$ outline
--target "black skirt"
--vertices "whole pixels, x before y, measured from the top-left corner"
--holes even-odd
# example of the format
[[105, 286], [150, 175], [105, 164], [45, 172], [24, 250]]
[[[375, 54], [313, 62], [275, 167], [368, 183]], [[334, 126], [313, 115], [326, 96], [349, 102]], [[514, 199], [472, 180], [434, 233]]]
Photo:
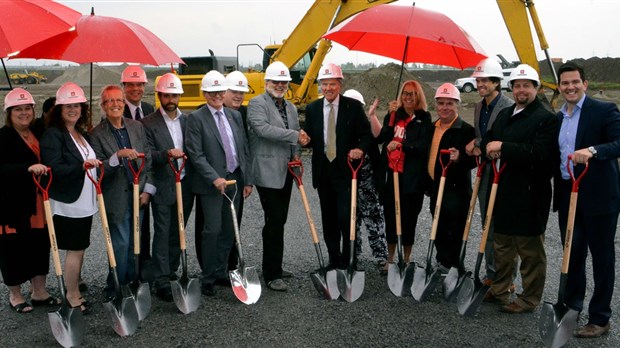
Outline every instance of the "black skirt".
[[87, 249], [90, 244], [90, 236], [92, 224], [92, 216], [81, 218], [76, 218], [54, 215], [53, 219], [54, 223], [58, 248], [62, 250], [69, 250], [78, 251]]

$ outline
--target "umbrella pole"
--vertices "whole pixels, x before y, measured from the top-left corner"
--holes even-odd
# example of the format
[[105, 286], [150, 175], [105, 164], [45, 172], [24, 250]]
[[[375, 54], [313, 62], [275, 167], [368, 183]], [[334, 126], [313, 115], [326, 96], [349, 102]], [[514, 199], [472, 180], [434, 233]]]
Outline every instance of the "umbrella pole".
[[399, 76], [399, 80], [397, 86], [396, 95], [395, 99], [398, 99], [398, 96], [403, 74], [404, 67], [406, 55], [408, 48], [409, 36], [406, 37], [404, 52], [403, 53], [403, 57], [401, 63], [401, 67]]
[[92, 111], [93, 91], [93, 64], [91, 61], [90, 66], [90, 81], [89, 85], [90, 95], [89, 101], [90, 105], [89, 106], [90, 114], [88, 122], [90, 128], [92, 125], [92, 115], [93, 111]]
[[11, 90], [13, 89], [9, 75], [5, 65], [4, 59], [2, 57], [0, 60], [1, 60], [4, 71], [7, 78], [8, 83], [10, 91]]

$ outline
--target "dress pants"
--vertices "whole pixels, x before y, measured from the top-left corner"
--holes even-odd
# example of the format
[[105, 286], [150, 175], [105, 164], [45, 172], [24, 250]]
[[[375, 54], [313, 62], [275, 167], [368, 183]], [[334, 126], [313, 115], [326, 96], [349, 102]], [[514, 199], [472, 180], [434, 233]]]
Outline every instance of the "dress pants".
[[[578, 204], [575, 218], [569, 267], [566, 288], [565, 303], [568, 307], [578, 311], [582, 311], [586, 290], [586, 263], [589, 249], [592, 262], [594, 289], [588, 308], [589, 318], [589, 323], [601, 326], [606, 326], [610, 319], [612, 313], [611, 308], [611, 300], [613, 296], [615, 277], [615, 240], [618, 212], [593, 216], [587, 216], [580, 210]], [[559, 212], [558, 216], [560, 229], [563, 243], [565, 239], [568, 215], [568, 206], [570, 198], [570, 181], [565, 180], [560, 187], [554, 188], [560, 191]]]
[[317, 188], [321, 209], [321, 216], [324, 238], [327, 248], [329, 256], [329, 267], [334, 268], [345, 268], [349, 265], [350, 251], [350, 217], [351, 183], [347, 176], [341, 172], [336, 160], [330, 163], [324, 155], [321, 176]]
[[282, 266], [284, 242], [284, 226], [287, 219], [293, 181], [291, 173], [287, 173], [284, 187], [280, 189], [269, 188], [256, 186], [259, 195], [264, 214], [265, 225], [262, 230], [263, 244], [263, 276], [266, 282], [281, 278], [282, 274]]

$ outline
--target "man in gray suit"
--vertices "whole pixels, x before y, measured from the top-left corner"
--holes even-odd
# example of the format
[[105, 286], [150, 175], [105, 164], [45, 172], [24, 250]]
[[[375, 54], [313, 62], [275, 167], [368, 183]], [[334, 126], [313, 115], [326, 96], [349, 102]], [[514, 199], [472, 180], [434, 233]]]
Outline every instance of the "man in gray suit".
[[[480, 61], [476, 67], [472, 77], [476, 78], [477, 91], [483, 99], [479, 102], [475, 104], [474, 117], [474, 125], [476, 136], [466, 147], [467, 154], [471, 156], [480, 156], [481, 152], [480, 147], [481, 139], [492, 126], [499, 112], [504, 109], [513, 105], [515, 102], [501, 93], [501, 79], [503, 79], [502, 69], [499, 63], [493, 58], [487, 58]], [[493, 170], [488, 164], [483, 171], [478, 197], [483, 224], [485, 219], [490, 189], [493, 178]], [[495, 278], [495, 272], [493, 238], [493, 225], [491, 225], [486, 244], [485, 257], [486, 275], [484, 280], [489, 286]]]
[[[186, 117], [178, 108], [178, 104], [183, 91], [180, 79], [172, 73], [166, 73], [158, 81], [156, 89], [161, 106], [158, 110], [142, 119], [151, 153], [154, 185], [158, 188], [157, 193], [152, 199], [152, 209], [154, 222], [153, 259], [154, 287], [158, 298], [168, 303], [173, 300], [170, 284], [170, 280], [175, 280], [180, 261], [180, 247], [175, 175], [169, 164], [169, 158], [173, 158], [173, 164], [177, 170], [181, 167], [184, 155], [184, 134], [186, 127]], [[193, 207], [193, 197], [190, 186], [191, 174], [191, 166], [186, 166], [180, 173], [181, 179], [184, 223], [186, 223]]]
[[[144, 153], [146, 164], [139, 178], [140, 186], [140, 205], [143, 206], [149, 202], [151, 196], [155, 194], [156, 190], [152, 183], [150, 154], [144, 129], [140, 122], [122, 117], [125, 103], [121, 88], [116, 85], [108, 85], [102, 90], [100, 106], [105, 115], [105, 119], [91, 131], [91, 144], [97, 156], [104, 164], [104, 177], [101, 185], [103, 193], [117, 267], [118, 276], [121, 284], [127, 284], [135, 278], [133, 247], [132, 208], [132, 192], [133, 176], [128, 165], [134, 165], [137, 170], [137, 163], [130, 162], [137, 159], [140, 153]], [[105, 295], [108, 299], [114, 296], [114, 285], [111, 273], [108, 276]]]
[[[247, 197], [251, 194], [253, 181], [250, 165], [249, 147], [245, 138], [240, 112], [223, 107], [224, 94], [227, 89], [224, 76], [216, 71], [210, 71], [203, 77], [201, 89], [206, 100], [207, 104], [189, 115], [185, 137], [186, 151], [194, 167], [194, 174], [192, 180], [192, 190], [201, 200], [205, 223], [203, 228], [201, 245], [202, 253], [202, 271], [201, 278], [203, 295], [210, 296], [215, 295], [214, 284], [217, 279], [226, 278], [226, 269], [228, 253], [234, 241], [234, 233], [232, 217], [228, 202], [222, 195], [226, 192], [231, 197], [235, 189], [226, 185], [226, 180], [236, 180], [238, 187], [242, 188], [243, 197]], [[235, 207], [239, 208], [240, 197], [236, 196], [234, 203]]]
[[296, 107], [290, 102], [284, 99], [288, 89], [288, 83], [291, 79], [288, 68], [281, 62], [275, 62], [267, 67], [265, 74], [265, 93], [261, 94], [250, 100], [248, 107], [249, 140], [252, 151], [252, 168], [256, 186], [264, 213], [265, 224], [262, 230], [263, 244], [263, 276], [269, 288], [276, 291], [287, 291], [287, 285], [281, 278], [286, 277], [292, 277], [291, 273], [282, 269], [282, 265], [284, 241], [284, 228], [287, 218], [293, 180], [292, 176], [288, 170], [288, 161], [300, 159], [300, 145], [306, 145], [309, 141], [305, 132], [300, 129]]

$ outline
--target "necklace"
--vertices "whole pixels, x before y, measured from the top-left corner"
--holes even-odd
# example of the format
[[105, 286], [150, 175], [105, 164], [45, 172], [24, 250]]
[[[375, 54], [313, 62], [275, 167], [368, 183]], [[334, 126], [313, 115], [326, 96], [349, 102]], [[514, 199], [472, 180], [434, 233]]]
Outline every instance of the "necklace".
[[71, 136], [74, 140], [78, 146], [78, 149], [82, 155], [84, 159], [88, 159], [90, 152], [88, 145], [83, 137], [78, 133], [76, 138], [71, 132], [70, 134]]

